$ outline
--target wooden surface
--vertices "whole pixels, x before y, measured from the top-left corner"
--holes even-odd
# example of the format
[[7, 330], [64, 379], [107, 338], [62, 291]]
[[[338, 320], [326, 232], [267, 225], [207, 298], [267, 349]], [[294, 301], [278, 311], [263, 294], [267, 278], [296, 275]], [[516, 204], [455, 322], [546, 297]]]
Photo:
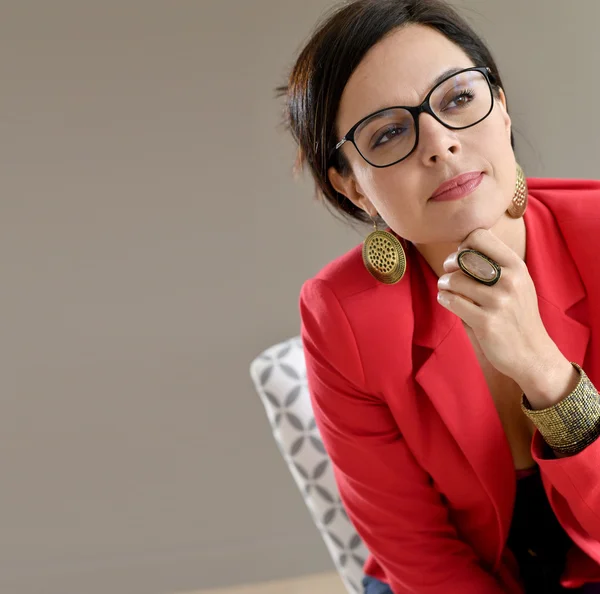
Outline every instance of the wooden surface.
[[296, 579], [243, 586], [239, 586], [231, 588], [204, 590], [192, 592], [180, 593], [178, 594], [348, 594], [342, 582], [337, 573], [326, 573]]

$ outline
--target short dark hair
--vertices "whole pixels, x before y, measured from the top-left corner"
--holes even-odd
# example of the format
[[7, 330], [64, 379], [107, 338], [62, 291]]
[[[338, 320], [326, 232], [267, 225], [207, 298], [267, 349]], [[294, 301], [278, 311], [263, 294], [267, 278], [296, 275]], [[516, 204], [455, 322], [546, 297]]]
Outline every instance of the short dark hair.
[[[335, 190], [329, 181], [327, 171], [329, 166], [333, 166], [344, 176], [350, 172], [349, 164], [341, 151], [335, 153], [332, 161], [330, 157], [338, 140], [336, 136], [336, 120], [343, 91], [350, 77], [368, 51], [388, 34], [397, 28], [412, 24], [419, 24], [435, 29], [464, 50], [476, 66], [489, 68], [491, 82], [496, 93], [503, 87], [498, 69], [489, 49], [461, 15], [444, 0], [354, 0], [342, 4], [323, 20], [305, 45], [290, 72], [287, 84], [277, 89], [278, 95], [286, 99], [284, 121], [298, 146], [296, 169], [301, 170], [308, 167], [315, 181], [317, 198], [324, 198], [335, 210], [353, 219], [370, 221], [367, 214]], [[514, 148], [514, 139], [511, 135], [511, 142]]]

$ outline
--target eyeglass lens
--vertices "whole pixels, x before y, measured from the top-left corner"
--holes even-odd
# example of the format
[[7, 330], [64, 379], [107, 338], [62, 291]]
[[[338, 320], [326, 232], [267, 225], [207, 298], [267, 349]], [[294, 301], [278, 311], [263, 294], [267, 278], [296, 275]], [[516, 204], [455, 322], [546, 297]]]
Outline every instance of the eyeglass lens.
[[[467, 71], [458, 74], [442, 82], [433, 90], [429, 102], [432, 110], [438, 119], [451, 129], [460, 129], [472, 126], [486, 117], [491, 110], [493, 99], [490, 87], [484, 74], [478, 71]], [[392, 108], [381, 112], [366, 120], [355, 130], [354, 141], [361, 155], [370, 163], [377, 166], [389, 165], [406, 157], [415, 147], [417, 139], [415, 124], [412, 114], [404, 108]]]

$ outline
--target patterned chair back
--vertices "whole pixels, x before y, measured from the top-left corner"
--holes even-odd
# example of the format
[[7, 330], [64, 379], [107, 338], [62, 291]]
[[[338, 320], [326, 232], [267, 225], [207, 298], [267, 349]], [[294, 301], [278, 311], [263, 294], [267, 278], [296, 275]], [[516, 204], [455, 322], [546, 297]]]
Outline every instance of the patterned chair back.
[[358, 594], [362, 592], [363, 565], [368, 553], [363, 543], [348, 518], [341, 502], [335, 482], [331, 463], [328, 457], [316, 426], [307, 386], [305, 361], [300, 337], [296, 337], [271, 347], [251, 362], [250, 373], [256, 389], [263, 403], [277, 445], [300, 491], [349, 594]]

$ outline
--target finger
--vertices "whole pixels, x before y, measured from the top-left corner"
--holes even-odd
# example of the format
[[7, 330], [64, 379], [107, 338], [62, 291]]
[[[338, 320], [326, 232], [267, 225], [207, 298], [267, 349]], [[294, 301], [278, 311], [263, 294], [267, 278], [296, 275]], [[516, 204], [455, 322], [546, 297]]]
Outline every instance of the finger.
[[493, 288], [482, 284], [469, 277], [460, 270], [454, 272], [442, 275], [438, 280], [438, 291], [446, 291], [464, 297], [480, 307], [491, 307], [496, 296], [493, 292]]
[[454, 252], [449, 255], [446, 259], [443, 264], [444, 272], [449, 273], [460, 270], [460, 266], [458, 264], [458, 252]]
[[439, 291], [437, 298], [440, 305], [444, 307], [462, 319], [469, 327], [473, 328], [477, 327], [485, 313], [483, 309], [476, 304], [461, 296], [447, 291]]
[[471, 232], [459, 246], [457, 251], [459, 252], [465, 249], [473, 249], [479, 251], [496, 262], [501, 266], [509, 266], [514, 265], [518, 257], [515, 252], [489, 230], [480, 228]]

